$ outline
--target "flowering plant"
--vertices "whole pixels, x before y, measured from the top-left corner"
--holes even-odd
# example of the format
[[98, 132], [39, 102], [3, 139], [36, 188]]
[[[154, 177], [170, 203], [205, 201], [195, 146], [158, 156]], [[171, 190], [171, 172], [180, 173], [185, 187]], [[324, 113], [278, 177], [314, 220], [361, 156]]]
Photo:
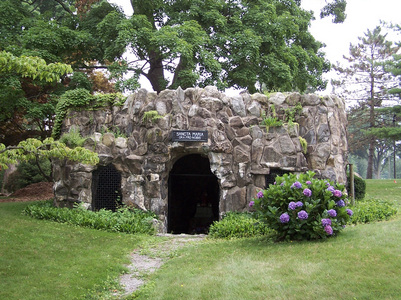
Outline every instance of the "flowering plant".
[[258, 192], [257, 197], [253, 199], [252, 204], [259, 218], [265, 222], [268, 226], [276, 231], [278, 240], [297, 240], [326, 238], [338, 234], [346, 225], [353, 213], [346, 205], [348, 201], [343, 185], [339, 184], [335, 184], [328, 180], [322, 180], [314, 178], [315, 173], [310, 171], [303, 174], [286, 174], [281, 177], [276, 177], [276, 183], [272, 184], [265, 190]]

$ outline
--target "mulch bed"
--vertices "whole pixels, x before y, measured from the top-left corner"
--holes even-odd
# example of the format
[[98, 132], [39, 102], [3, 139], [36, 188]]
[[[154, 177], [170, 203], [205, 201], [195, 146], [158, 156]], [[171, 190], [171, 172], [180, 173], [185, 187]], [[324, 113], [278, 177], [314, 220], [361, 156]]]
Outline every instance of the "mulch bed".
[[38, 183], [32, 184], [15, 192], [6, 198], [0, 198], [0, 202], [23, 202], [32, 201], [45, 200], [54, 198], [53, 187], [53, 182], [40, 182]]

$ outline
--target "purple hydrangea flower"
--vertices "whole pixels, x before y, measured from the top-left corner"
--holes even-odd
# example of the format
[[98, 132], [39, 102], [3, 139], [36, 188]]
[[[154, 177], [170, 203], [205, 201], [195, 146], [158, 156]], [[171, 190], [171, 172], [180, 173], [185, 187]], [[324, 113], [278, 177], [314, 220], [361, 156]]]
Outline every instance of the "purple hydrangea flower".
[[283, 213], [280, 217], [280, 222], [283, 223], [288, 223], [290, 219], [290, 215], [289, 217], [288, 213]]
[[333, 209], [331, 209], [327, 211], [328, 215], [331, 217], [336, 217], [337, 216], [337, 212]]
[[311, 184], [311, 181], [306, 181], [306, 184], [309, 185]]
[[329, 225], [328, 225], [324, 227], [325, 232], [329, 235], [332, 235], [333, 234], [333, 230], [331, 226]]
[[299, 208], [297, 207], [302, 207], [303, 205], [304, 204], [300, 201], [299, 201], [295, 203], [296, 207]]
[[298, 181], [294, 182], [291, 186], [291, 188], [297, 188], [298, 189], [302, 187], [302, 184], [299, 182]]
[[330, 186], [326, 189], [329, 191], [333, 193], [334, 193], [335, 190], [333, 186]]
[[298, 218], [304, 220], [308, 219], [308, 213], [306, 211], [302, 210], [298, 212]]
[[321, 220], [321, 222], [323, 226], [324, 227], [332, 224], [331, 219], [325, 218]]
[[263, 196], [263, 191], [259, 191], [257, 194], [257, 198], [262, 198]]
[[334, 190], [333, 195], [336, 197], [340, 198], [342, 196], [342, 192], [339, 190]]
[[297, 206], [295, 202], [291, 201], [288, 206], [288, 209], [293, 210], [295, 210]]
[[255, 203], [254, 201], [250, 201], [249, 206], [249, 207], [253, 207]]
[[351, 209], [347, 209], [346, 211], [349, 216], [352, 216], [353, 215], [353, 211]]
[[284, 185], [284, 182], [283, 182], [279, 185], [282, 186]]
[[274, 185], [276, 185], [276, 181], [275, 180]]
[[339, 207], [344, 207], [345, 206], [345, 202], [342, 200], [340, 200], [336, 202], [336, 205]]
[[303, 190], [303, 194], [308, 197], [311, 197], [312, 193], [313, 192], [309, 189], [307, 188]]

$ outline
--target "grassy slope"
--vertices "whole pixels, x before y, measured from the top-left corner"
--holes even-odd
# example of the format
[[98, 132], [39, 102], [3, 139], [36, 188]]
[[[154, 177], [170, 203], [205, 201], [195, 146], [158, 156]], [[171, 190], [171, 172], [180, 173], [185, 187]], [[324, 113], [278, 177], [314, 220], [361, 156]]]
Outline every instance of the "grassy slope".
[[[170, 261], [150, 279], [154, 282], [138, 299], [289, 299], [401, 299], [401, 235], [399, 231], [401, 227], [401, 219], [400, 215], [391, 221], [348, 227], [336, 238], [321, 242], [283, 243], [276, 244], [266, 240], [254, 239], [247, 239], [232, 241], [209, 241], [204, 244], [186, 250], [181, 256]], [[368, 181], [368, 196], [396, 201], [401, 204], [400, 190], [401, 184], [388, 181]]]
[[127, 255], [147, 238], [124, 234], [116, 234], [87, 229], [79, 228], [47, 221], [37, 220], [21, 215], [22, 210], [26, 203], [0, 203], [0, 299], [82, 299], [88, 290], [97, 285], [102, 285], [109, 277], [114, 278], [122, 271], [124, 263], [128, 262]]

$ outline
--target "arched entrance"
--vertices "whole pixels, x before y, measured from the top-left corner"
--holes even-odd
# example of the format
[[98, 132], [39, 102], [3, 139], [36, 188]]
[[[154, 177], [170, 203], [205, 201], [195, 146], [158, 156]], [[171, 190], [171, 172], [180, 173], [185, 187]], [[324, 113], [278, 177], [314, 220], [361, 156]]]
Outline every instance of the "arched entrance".
[[192, 154], [180, 158], [174, 165], [169, 175], [168, 224], [168, 232], [177, 234], [184, 233], [192, 234], [201, 233], [206, 233], [213, 221], [218, 220], [219, 212], [219, 187], [217, 177], [211, 172], [209, 159], [197, 154]]
[[106, 209], [115, 211], [118, 207], [122, 205], [121, 180], [121, 175], [115, 168], [111, 163], [110, 165], [106, 166], [101, 166], [96, 170], [92, 174], [92, 204], [93, 210]]

